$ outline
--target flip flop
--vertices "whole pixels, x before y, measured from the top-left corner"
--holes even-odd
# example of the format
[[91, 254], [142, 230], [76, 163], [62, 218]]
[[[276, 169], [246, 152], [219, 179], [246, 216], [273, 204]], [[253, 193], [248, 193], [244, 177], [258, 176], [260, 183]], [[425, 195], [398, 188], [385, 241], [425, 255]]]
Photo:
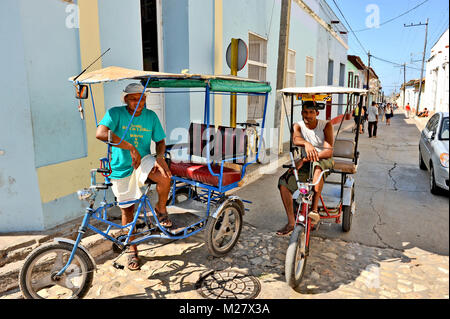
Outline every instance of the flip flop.
[[[137, 257], [137, 253], [136, 255], [129, 255], [128, 258], [128, 263], [127, 268], [132, 271], [140, 270], [140, 260], [138, 256]], [[136, 266], [133, 266], [134, 265]]]
[[289, 235], [293, 232], [294, 228], [294, 226], [291, 226], [287, 225], [285, 226], [281, 229], [276, 232], [276, 235], [281, 236], [285, 236]]
[[155, 211], [159, 221], [160, 225], [164, 227], [165, 228], [169, 228], [173, 227], [173, 224], [171, 220], [169, 219], [167, 211], [166, 213], [160, 213], [155, 207]]

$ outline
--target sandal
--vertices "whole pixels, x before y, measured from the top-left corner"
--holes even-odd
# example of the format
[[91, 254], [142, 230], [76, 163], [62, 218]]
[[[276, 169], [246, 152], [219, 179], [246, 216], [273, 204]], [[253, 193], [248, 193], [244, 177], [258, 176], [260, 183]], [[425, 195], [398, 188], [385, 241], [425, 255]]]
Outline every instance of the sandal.
[[140, 260], [137, 254], [136, 252], [136, 254], [128, 256], [128, 264], [127, 266], [129, 270], [133, 271], [140, 270]]
[[281, 236], [285, 236], [289, 235], [293, 232], [294, 228], [294, 226], [289, 226], [288, 224], [286, 225], [281, 229], [276, 232], [276, 235]]
[[169, 219], [167, 211], [166, 213], [160, 213], [155, 207], [155, 211], [159, 221], [160, 225], [164, 227], [165, 228], [171, 228], [173, 225], [172, 221]]

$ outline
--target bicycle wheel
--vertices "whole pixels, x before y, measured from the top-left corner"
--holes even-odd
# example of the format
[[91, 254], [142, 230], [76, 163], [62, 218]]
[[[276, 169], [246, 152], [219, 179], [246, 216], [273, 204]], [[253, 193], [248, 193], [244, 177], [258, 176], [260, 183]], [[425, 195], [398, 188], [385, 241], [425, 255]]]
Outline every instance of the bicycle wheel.
[[291, 235], [288, 248], [286, 253], [285, 266], [285, 277], [286, 281], [290, 287], [297, 291], [301, 282], [305, 269], [307, 260], [306, 233], [305, 229], [303, 225], [296, 225]]
[[342, 229], [345, 233], [346, 232], [350, 231], [351, 227], [353, 214], [352, 211], [352, 206], [355, 205], [354, 202], [355, 199], [354, 194], [354, 189], [355, 185], [353, 185], [351, 193], [351, 200], [350, 205], [343, 205], [342, 210]]
[[24, 298], [29, 299], [60, 299], [81, 298], [85, 296], [90, 289], [93, 279], [94, 266], [88, 255], [82, 250], [78, 248], [75, 253], [74, 259], [62, 276], [57, 280], [52, 277], [65, 266], [70, 256], [74, 245], [66, 243], [57, 243], [53, 242], [39, 247], [30, 254], [26, 259], [19, 275], [19, 285]]
[[[261, 146], [259, 150], [259, 153], [257, 162], [260, 164], [265, 164], [268, 162], [265, 141], [263, 137], [261, 137]], [[258, 137], [257, 141], [257, 145], [259, 148], [259, 143], [260, 137]]]
[[217, 218], [209, 217], [206, 229], [205, 239], [208, 249], [213, 256], [220, 257], [228, 253], [236, 244], [242, 228], [242, 211], [238, 204], [231, 202], [224, 206], [217, 216]]

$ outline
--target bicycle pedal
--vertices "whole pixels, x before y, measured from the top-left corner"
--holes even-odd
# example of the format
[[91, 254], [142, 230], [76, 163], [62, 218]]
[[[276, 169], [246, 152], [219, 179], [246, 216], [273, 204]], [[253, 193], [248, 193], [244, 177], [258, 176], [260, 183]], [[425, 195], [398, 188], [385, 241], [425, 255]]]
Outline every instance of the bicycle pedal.
[[115, 262], [113, 263], [113, 267], [117, 269], [122, 270], [125, 268], [124, 266]]

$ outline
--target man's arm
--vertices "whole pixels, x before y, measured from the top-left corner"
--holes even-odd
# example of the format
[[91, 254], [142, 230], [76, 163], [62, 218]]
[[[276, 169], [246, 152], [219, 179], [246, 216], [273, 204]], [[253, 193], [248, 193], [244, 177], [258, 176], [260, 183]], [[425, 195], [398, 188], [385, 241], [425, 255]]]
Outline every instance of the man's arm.
[[165, 155], [166, 147], [165, 143], [165, 139], [163, 139], [158, 142], [154, 143], [156, 144], [156, 150], [157, 154], [156, 157], [156, 161], [154, 169], [151, 171], [154, 171], [159, 170], [161, 174], [165, 177], [172, 177], [171, 172], [164, 157]]
[[[132, 160], [132, 164], [133, 168], [137, 169], [137, 167], [139, 167], [141, 161], [141, 157], [135, 146], [124, 140], [118, 145], [114, 145], [114, 146], [122, 149], [129, 150]], [[108, 131], [110, 131], [112, 140], [111, 143], [116, 144], [120, 142], [120, 138], [110, 130], [107, 126], [101, 125], [100, 124], [97, 128], [96, 134], [96, 138], [102, 141], [107, 142], [108, 140]]]
[[305, 161], [318, 161], [321, 159], [331, 158], [333, 154], [334, 137], [333, 128], [330, 122], [327, 123], [324, 129], [325, 140], [324, 143], [324, 151], [318, 152], [312, 144], [308, 142], [303, 138], [301, 134], [301, 129], [297, 122], [294, 126], [293, 139], [293, 144], [297, 146], [304, 147], [307, 156]]

